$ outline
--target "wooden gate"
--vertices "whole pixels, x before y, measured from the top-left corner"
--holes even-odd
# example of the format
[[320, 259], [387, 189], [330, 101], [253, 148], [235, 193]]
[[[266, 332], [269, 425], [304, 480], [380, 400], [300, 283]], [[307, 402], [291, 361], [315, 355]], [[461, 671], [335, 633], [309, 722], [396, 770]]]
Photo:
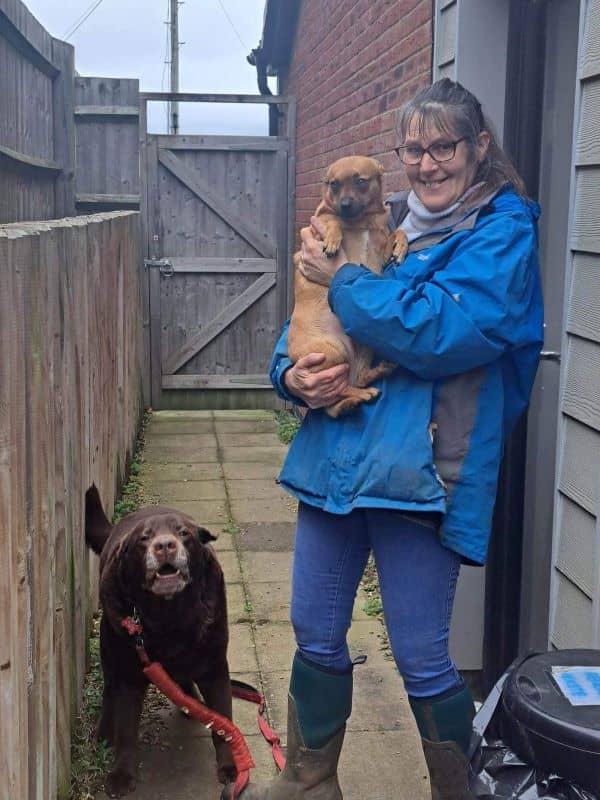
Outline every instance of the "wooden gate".
[[[273, 407], [277, 403], [267, 375], [272, 350], [288, 310], [288, 283], [293, 169], [290, 165], [290, 143], [288, 137], [176, 136], [144, 134], [142, 144], [142, 211], [145, 237], [149, 319], [150, 402], [153, 408], [240, 408]], [[141, 131], [145, 131], [145, 104], [149, 99], [205, 99], [199, 95], [146, 94], [142, 96]], [[251, 102], [287, 102], [285, 98], [243, 96]], [[219, 95], [211, 99], [237, 103], [243, 98]]]

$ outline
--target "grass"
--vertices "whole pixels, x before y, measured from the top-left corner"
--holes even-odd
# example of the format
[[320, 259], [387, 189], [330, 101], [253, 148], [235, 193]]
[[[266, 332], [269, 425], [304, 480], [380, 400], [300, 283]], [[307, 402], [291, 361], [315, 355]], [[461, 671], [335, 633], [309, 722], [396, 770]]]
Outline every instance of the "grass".
[[84, 684], [82, 709], [77, 718], [72, 744], [71, 785], [69, 800], [91, 800], [103, 784], [104, 777], [109, 767], [111, 758], [110, 750], [104, 742], [98, 742], [95, 737], [95, 728], [99, 714], [101, 704], [103, 684], [99, 652], [99, 633], [100, 617], [96, 616], [93, 621], [89, 643], [90, 665]]
[[279, 410], [274, 412], [278, 426], [277, 432], [279, 439], [285, 444], [290, 444], [300, 427], [302, 420], [296, 414], [286, 410]]
[[377, 572], [373, 556], [371, 555], [366, 566], [362, 581], [362, 588], [367, 597], [363, 607], [365, 612], [370, 616], [377, 617], [383, 620], [383, 609]]
[[[76, 722], [72, 740], [71, 757], [71, 782], [69, 800], [92, 800], [95, 794], [102, 786], [111, 761], [111, 751], [105, 743], [96, 740], [95, 731], [102, 701], [103, 682], [99, 651], [99, 632], [101, 615], [97, 614], [93, 619], [91, 632], [88, 644], [89, 648], [90, 666], [84, 682], [82, 706]], [[143, 458], [144, 438], [144, 430], [151, 416], [150, 412], [146, 412], [142, 420], [134, 454], [129, 467], [127, 482], [122, 486], [121, 494], [114, 507], [113, 524], [117, 523], [123, 516], [134, 511], [146, 501], [139, 475]]]
[[143, 459], [143, 451], [145, 444], [145, 439], [144, 435], [145, 429], [151, 417], [151, 412], [146, 412], [143, 417], [137, 439], [136, 444], [135, 452], [129, 466], [127, 482], [122, 486], [120, 498], [115, 503], [113, 515], [113, 524], [115, 524], [123, 517], [139, 508], [146, 500], [143, 495], [142, 483], [139, 476]]

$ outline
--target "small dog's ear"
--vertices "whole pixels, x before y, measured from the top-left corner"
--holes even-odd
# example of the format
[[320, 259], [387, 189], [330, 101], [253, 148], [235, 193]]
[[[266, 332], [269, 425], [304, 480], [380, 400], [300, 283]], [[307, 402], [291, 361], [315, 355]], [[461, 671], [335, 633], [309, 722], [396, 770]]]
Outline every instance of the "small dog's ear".
[[212, 541], [216, 541], [218, 537], [213, 535], [206, 529], [202, 527], [198, 527], [197, 532], [198, 537], [201, 543], [206, 544]]
[[375, 159], [373, 159], [380, 175], [383, 175], [384, 171], [384, 167], [383, 166], [380, 162]]

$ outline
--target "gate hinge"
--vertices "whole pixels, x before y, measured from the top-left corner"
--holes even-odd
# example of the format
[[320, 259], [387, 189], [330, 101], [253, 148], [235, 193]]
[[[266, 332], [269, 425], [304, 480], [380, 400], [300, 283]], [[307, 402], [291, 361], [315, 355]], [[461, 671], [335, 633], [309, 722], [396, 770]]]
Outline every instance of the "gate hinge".
[[174, 275], [174, 268], [172, 262], [165, 258], [160, 259], [144, 259], [144, 267], [158, 267], [161, 275], [167, 276], [168, 277]]
[[556, 351], [552, 351], [548, 350], [549, 351], [542, 350], [540, 354], [541, 359], [544, 360], [554, 361], [560, 363], [561, 359], [561, 353]]

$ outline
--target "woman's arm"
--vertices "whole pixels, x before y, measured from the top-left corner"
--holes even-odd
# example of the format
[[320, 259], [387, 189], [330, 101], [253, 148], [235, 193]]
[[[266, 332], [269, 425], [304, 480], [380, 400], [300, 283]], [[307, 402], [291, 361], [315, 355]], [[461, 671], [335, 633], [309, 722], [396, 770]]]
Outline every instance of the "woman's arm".
[[287, 351], [287, 333], [290, 325], [287, 321], [273, 355], [270, 368], [270, 379], [278, 395], [286, 401], [312, 408], [318, 408], [335, 403], [348, 384], [348, 364], [341, 364], [325, 370], [315, 372], [312, 370], [325, 360], [325, 355], [321, 353], [312, 353], [302, 357], [294, 364], [289, 358]]
[[435, 272], [429, 280], [409, 290], [393, 279], [380, 277], [357, 265], [345, 265], [334, 275], [329, 292], [329, 303], [351, 337], [373, 348], [380, 356], [404, 367], [424, 379], [434, 379], [460, 373], [493, 361], [510, 349], [542, 341], [541, 295], [536, 265], [537, 237], [534, 224], [527, 211], [493, 212], [480, 220], [477, 227], [455, 248], [444, 268]]

